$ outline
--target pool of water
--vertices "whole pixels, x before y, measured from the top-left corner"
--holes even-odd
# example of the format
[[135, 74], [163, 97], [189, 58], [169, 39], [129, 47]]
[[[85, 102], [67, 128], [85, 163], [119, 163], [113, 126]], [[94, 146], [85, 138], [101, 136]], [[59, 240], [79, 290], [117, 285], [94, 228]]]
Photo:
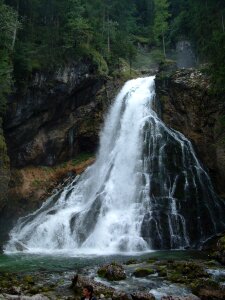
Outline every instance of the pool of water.
[[58, 255], [16, 254], [10, 255], [0, 254], [0, 272], [17, 272], [48, 271], [53, 272], [66, 271], [73, 270], [80, 271], [84, 268], [90, 267], [107, 263], [114, 261], [120, 262], [122, 263], [134, 258], [140, 261], [149, 258], [156, 258], [162, 260], [167, 260], [204, 259], [208, 259], [208, 254], [198, 251], [156, 251], [154, 252], [147, 253], [140, 255], [122, 255], [100, 256], [96, 255], [88, 256], [72, 256]]

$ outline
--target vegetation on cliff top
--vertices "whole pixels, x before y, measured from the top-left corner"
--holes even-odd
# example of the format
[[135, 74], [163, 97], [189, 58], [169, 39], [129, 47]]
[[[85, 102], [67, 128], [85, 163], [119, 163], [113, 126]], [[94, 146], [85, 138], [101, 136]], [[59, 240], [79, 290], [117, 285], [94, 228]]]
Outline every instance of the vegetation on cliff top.
[[111, 73], [120, 68], [120, 58], [124, 59], [132, 65], [140, 45], [146, 46], [150, 49], [159, 49], [162, 54], [161, 59], [165, 58], [167, 47], [173, 47], [179, 39], [188, 38], [193, 41], [201, 60], [210, 62], [213, 69], [213, 80], [217, 89], [223, 89], [223, 83], [225, 76], [225, 72], [223, 67], [225, 59], [225, 27], [224, 23], [225, 5], [224, 0], [112, 0], [53, 0], [49, 1], [31, 0], [22, 1], [18, 0], [0, 0], [0, 68], [1, 104], [4, 108], [3, 95], [10, 89], [11, 73], [13, 67], [14, 79], [21, 85], [29, 79], [32, 72], [39, 70], [55, 68], [56, 65], [65, 63], [71, 60], [78, 60], [85, 57], [93, 61], [100, 73]]

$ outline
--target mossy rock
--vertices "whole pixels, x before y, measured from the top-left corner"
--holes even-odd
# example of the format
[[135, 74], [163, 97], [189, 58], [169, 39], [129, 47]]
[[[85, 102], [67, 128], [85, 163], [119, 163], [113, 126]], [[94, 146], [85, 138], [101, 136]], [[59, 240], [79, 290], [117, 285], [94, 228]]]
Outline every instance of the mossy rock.
[[145, 276], [151, 275], [155, 273], [155, 270], [148, 268], [139, 268], [137, 269], [133, 272], [133, 275], [136, 277], [147, 277]]
[[98, 272], [97, 272], [99, 276], [106, 279], [110, 281], [118, 281], [126, 279], [126, 274], [124, 268], [120, 265], [115, 263], [111, 263], [113, 264], [105, 265], [99, 268]]
[[148, 262], [146, 263], [153, 264], [159, 261], [158, 260], [157, 258], [156, 258], [150, 258], [146, 261]]
[[200, 290], [200, 289], [204, 288], [211, 289], [219, 289], [219, 284], [215, 281], [211, 279], [198, 279], [196, 280], [191, 282], [190, 285], [189, 285], [192, 290], [192, 292], [198, 294]]
[[130, 296], [124, 292], [122, 291], [115, 291], [112, 296], [112, 300], [130, 300]]
[[25, 284], [27, 284], [34, 285], [35, 283], [35, 281], [33, 277], [29, 275], [28, 275], [24, 277], [23, 280]]
[[127, 265], [137, 264], [139, 262], [135, 259], [131, 259], [127, 261], [124, 263]]
[[209, 277], [209, 275], [205, 270], [203, 266], [194, 262], [175, 262], [171, 264], [169, 268], [173, 271], [174, 271], [181, 274], [182, 275], [188, 277], [189, 279], [193, 279], [201, 277]]
[[175, 283], [179, 283], [188, 284], [189, 282], [188, 278], [184, 276], [183, 276], [178, 272], [172, 272], [174, 273], [170, 273], [167, 275], [167, 279], [172, 282]]
[[34, 287], [28, 289], [28, 292], [33, 295], [38, 294], [42, 291], [41, 290], [39, 287], [34, 286]]
[[159, 276], [162, 277], [166, 277], [167, 275], [167, 266], [157, 266], [157, 269], [156, 269]]
[[135, 292], [131, 294], [133, 300], [155, 300], [155, 298], [153, 294], [144, 292]]

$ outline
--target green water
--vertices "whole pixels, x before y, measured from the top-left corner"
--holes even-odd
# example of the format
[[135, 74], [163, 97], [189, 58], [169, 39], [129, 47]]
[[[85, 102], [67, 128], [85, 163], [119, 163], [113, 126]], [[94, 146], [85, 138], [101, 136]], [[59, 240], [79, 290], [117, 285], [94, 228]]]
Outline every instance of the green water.
[[115, 261], [123, 263], [130, 259], [134, 258], [141, 261], [151, 258], [162, 260], [175, 260], [198, 259], [208, 259], [207, 253], [205, 253], [198, 251], [155, 251], [143, 255], [135, 256], [125, 256], [120, 255], [102, 256], [90, 256], [76, 257], [58, 256], [50, 255], [52, 256], [43, 255], [21, 254], [12, 255], [8, 255], [0, 254], [0, 272], [26, 272], [47, 271], [52, 272], [76, 270], [77, 271], [81, 270], [85, 268]]

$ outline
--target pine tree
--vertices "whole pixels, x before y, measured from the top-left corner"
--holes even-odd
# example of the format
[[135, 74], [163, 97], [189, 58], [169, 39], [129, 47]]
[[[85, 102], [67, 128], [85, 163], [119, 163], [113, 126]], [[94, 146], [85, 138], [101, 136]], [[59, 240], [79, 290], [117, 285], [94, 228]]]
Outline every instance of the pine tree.
[[169, 27], [168, 20], [171, 15], [170, 16], [169, 9], [169, 4], [168, 0], [154, 0], [154, 5], [155, 13], [153, 30], [154, 34], [154, 37], [157, 43], [159, 43], [160, 38], [162, 41], [164, 57], [166, 58], [165, 39], [165, 35], [167, 32]]

